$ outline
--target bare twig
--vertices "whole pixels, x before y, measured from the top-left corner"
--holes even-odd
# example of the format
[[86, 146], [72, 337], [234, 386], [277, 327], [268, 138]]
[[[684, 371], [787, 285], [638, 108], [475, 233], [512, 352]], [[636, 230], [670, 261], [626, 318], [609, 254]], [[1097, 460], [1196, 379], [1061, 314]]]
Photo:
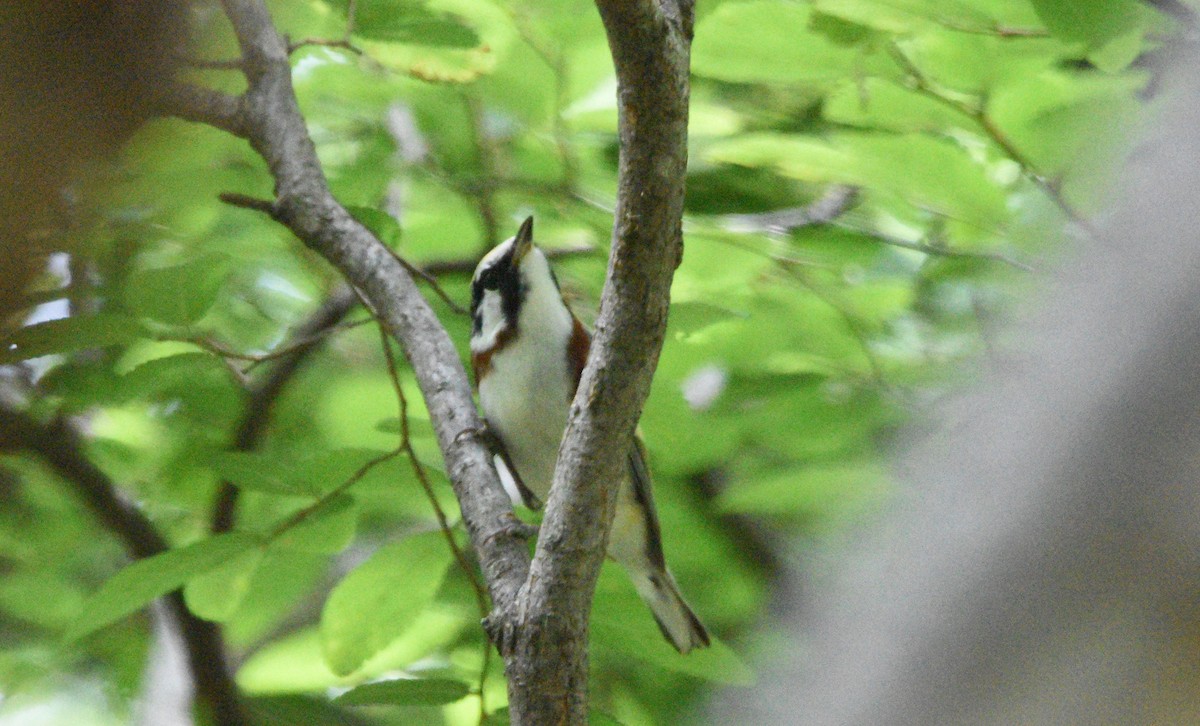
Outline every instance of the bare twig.
[[[265, 213], [277, 221], [287, 224], [282, 215], [282, 211], [275, 202], [237, 193], [226, 192], [219, 195], [219, 199], [223, 202], [231, 205]], [[451, 298], [440, 286], [436, 279], [430, 274], [406, 261], [393, 250], [385, 245], [384, 249], [412, 276], [424, 280], [452, 311], [460, 315], [469, 315], [468, 311]]]
[[846, 185], [834, 185], [829, 188], [822, 197], [805, 206], [754, 214], [736, 214], [726, 215], [721, 218], [722, 224], [726, 229], [737, 232], [769, 232], [784, 233], [803, 227], [828, 223], [839, 217], [852, 206], [858, 197], [859, 188]]
[[[472, 274], [478, 263], [478, 258], [459, 258], [435, 260], [424, 263], [420, 268], [426, 273], [433, 276], [460, 274]], [[598, 250], [594, 246], [588, 245], [574, 245], [576, 246], [544, 249], [546, 256], [551, 259], [560, 259], [592, 255], [597, 254]]]
[[888, 236], [873, 232], [861, 232], [866, 236], [886, 245], [917, 251], [928, 255], [953, 258], [976, 259], [1002, 263], [1026, 272], [1032, 272], [1036, 269], [1029, 264], [1002, 253], [964, 250], [953, 248], [943, 245], [917, 241], [910, 241]]
[[479, 169], [479, 178], [472, 190], [477, 209], [484, 228], [484, 249], [480, 252], [485, 252], [500, 242], [501, 236], [495, 202], [495, 183], [497, 162], [496, 158], [497, 150], [486, 124], [484, 108], [478, 97], [471, 92], [466, 92], [462, 95], [470, 120], [470, 126], [476, 157], [476, 163]]
[[[116, 486], [83, 452], [77, 433], [64, 421], [59, 419], [50, 424], [42, 424], [21, 413], [0, 406], [0, 439], [4, 448], [27, 451], [38, 456], [68, 485], [101, 523], [121, 541], [132, 558], [142, 559], [167, 551], [170, 547], [147, 517], [124, 497]], [[248, 722], [226, 662], [225, 648], [219, 627], [192, 614], [178, 590], [164, 597], [167, 608], [180, 628], [197, 697], [211, 720], [223, 726], [244, 726]]]
[[355, 45], [347, 38], [330, 39], [322, 38], [311, 37], [288, 43], [287, 51], [289, 55], [294, 53], [301, 48], [310, 47], [323, 47], [343, 49], [360, 56], [364, 54], [363, 50]]

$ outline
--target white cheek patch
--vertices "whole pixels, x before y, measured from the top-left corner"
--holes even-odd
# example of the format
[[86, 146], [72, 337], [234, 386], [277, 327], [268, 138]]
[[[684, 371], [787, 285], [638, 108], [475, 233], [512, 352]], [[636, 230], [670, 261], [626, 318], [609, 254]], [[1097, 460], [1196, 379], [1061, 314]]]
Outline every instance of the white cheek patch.
[[482, 352], [492, 347], [501, 331], [508, 325], [503, 313], [501, 297], [498, 291], [485, 290], [477, 312], [481, 319], [481, 330], [472, 336], [470, 348], [474, 352]]

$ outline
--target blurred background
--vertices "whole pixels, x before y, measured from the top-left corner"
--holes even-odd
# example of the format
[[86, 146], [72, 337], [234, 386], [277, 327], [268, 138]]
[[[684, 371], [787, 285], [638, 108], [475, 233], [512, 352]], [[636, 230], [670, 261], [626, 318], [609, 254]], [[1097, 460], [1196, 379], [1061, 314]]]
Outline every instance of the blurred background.
[[[1196, 84], [1171, 73], [1195, 38], [1192, 9], [1176, 2], [1008, 0], [702, 0], [697, 7], [684, 260], [676, 275], [668, 340], [643, 418], [668, 558], [688, 598], [720, 642], [683, 658], [666, 645], [623, 574], [605, 566], [592, 618], [594, 723], [1197, 723], [1196, 686], [1195, 372], [1195, 119]], [[0, 17], [0, 159], [0, 321], [0, 724], [208, 723], [186, 661], [199, 631], [219, 644], [253, 723], [444, 724], [504, 723], [504, 676], [481, 631], [473, 579], [444, 544], [422, 475], [461, 544], [466, 541], [419, 394], [402, 361], [395, 375], [408, 406], [401, 411], [378, 332], [330, 267], [267, 217], [217, 201], [223, 191], [270, 198], [273, 180], [248, 143], [218, 129], [159, 115], [178, 82], [236, 94], [245, 89], [229, 24], [218, 2], [16, 3]], [[531, 213], [575, 311], [590, 322], [603, 281], [616, 187], [616, 88], [602, 26], [587, 1], [284, 0], [267, 4], [291, 44], [295, 89], [334, 194], [404, 258], [428, 271], [463, 306], [476, 260]], [[437, 312], [465, 354], [470, 321], [432, 294]], [[412, 688], [383, 695], [355, 688], [379, 679], [409, 678]], [[184, 599], [141, 606], [182, 584]]]

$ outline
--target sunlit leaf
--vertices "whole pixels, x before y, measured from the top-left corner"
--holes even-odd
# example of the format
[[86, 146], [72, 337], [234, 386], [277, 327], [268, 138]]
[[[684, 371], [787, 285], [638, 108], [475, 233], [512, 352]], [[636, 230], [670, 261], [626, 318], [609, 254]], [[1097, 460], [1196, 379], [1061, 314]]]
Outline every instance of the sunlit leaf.
[[450, 564], [450, 557], [444, 540], [438, 531], [404, 538], [380, 548], [365, 562], [344, 578], [329, 595], [321, 616], [321, 641], [327, 662], [335, 673], [346, 674], [354, 671], [366, 660], [404, 633], [418, 614], [430, 604]]

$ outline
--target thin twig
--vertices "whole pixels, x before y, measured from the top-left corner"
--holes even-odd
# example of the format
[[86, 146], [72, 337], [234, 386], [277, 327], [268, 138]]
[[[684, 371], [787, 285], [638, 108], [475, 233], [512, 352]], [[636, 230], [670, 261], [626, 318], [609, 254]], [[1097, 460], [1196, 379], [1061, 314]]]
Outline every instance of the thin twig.
[[501, 241], [501, 235], [495, 202], [496, 150], [486, 126], [483, 106], [479, 99], [470, 92], [465, 92], [462, 96], [468, 112], [477, 165], [479, 169], [479, 180], [473, 195], [485, 234], [485, 253]]
[[[427, 474], [412, 445], [407, 400], [399, 379], [397, 362], [390, 344], [390, 339], [383, 324], [378, 322], [380, 341], [390, 379], [398, 401], [401, 439], [400, 447], [409, 458], [413, 471], [430, 503], [439, 527], [455, 560], [473, 588], [481, 618], [486, 618], [489, 612], [489, 601], [483, 586], [461, 548], [457, 544], [447, 517], [437, 498]], [[478, 684], [480, 703], [480, 724], [486, 719], [485, 686], [490, 664], [492, 645], [485, 637], [483, 647], [483, 661]]]
[[1029, 264], [1004, 254], [996, 252], [972, 251], [957, 249], [942, 245], [937, 245], [924, 242], [904, 240], [874, 232], [857, 230], [865, 236], [886, 245], [917, 251], [928, 255], [955, 258], [975, 259], [1002, 263], [1026, 272], [1034, 272], [1035, 268]]
[[[290, 356], [302, 349], [309, 349], [313, 343], [319, 342], [334, 334], [370, 323], [371, 319], [364, 319], [340, 323], [300, 338], [294, 339], [268, 352], [259, 354], [238, 352], [211, 338], [200, 336], [160, 336], [158, 340], [188, 343], [199, 347], [220, 357], [258, 364]], [[244, 374], [249, 371], [239, 371]]]
[[156, 98], [156, 106], [159, 113], [190, 121], [207, 124], [242, 138], [247, 138], [248, 132], [243, 105], [245, 99], [191, 83], [174, 83]]
[[[468, 311], [451, 298], [441, 287], [436, 278], [423, 270], [413, 265], [403, 258], [390, 247], [383, 245], [388, 253], [412, 275], [426, 282], [434, 292], [454, 313], [465, 316], [470, 315]], [[284, 222], [281, 211], [275, 202], [238, 193], [224, 192], [217, 195], [221, 202], [234, 206], [249, 209], [267, 214], [277, 221]]]
[[264, 540], [267, 544], [277, 539], [291, 529], [297, 526], [344, 494], [377, 466], [403, 453], [403, 448], [397, 448], [384, 452], [371, 459], [362, 465], [350, 476], [340, 484], [319, 497], [309, 505], [296, 512], [279, 524], [272, 528]]
[[1009, 26], [1001, 24], [985, 25], [973, 25], [957, 22], [949, 18], [939, 18], [934, 21], [939, 25], [950, 30], [967, 34], [991, 36], [1006, 39], [1041, 38], [1051, 37], [1051, 33], [1044, 28]]
[[322, 47], [344, 49], [356, 55], [364, 55], [364, 51], [355, 45], [347, 38], [330, 39], [324, 38], [310, 37], [297, 41], [288, 43], [287, 50], [289, 56], [298, 50], [307, 47]]
[[[420, 269], [432, 276], [467, 274], [472, 274], [478, 263], [478, 258], [448, 258], [439, 260], [433, 260], [422, 264]], [[545, 255], [551, 260], [593, 255], [599, 251], [593, 245], [582, 244], [567, 247], [549, 248], [542, 248]]]
[[723, 226], [727, 229], [738, 232], [768, 232], [785, 233], [803, 227], [829, 223], [842, 215], [858, 198], [859, 188], [847, 185], [833, 185], [820, 198], [805, 206], [754, 214], [737, 214], [725, 215], [721, 218]]

